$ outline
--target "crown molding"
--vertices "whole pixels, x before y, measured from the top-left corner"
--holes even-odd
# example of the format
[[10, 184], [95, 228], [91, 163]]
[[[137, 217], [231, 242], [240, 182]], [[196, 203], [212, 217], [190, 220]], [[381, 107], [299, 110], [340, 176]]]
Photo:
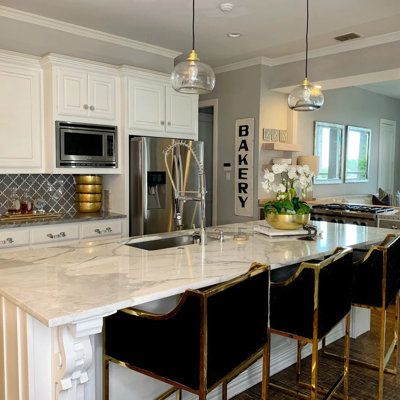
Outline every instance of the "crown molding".
[[40, 57], [16, 52], [2, 49], [0, 49], [0, 62], [6, 63], [10, 63], [23, 66], [31, 67], [40, 68]]
[[[385, 44], [400, 41], [400, 31], [388, 33], [367, 38], [361, 38], [348, 42], [333, 45], [309, 51], [309, 59], [327, 56], [361, 49]], [[263, 57], [257, 57], [225, 65], [213, 68], [216, 74], [235, 70], [257, 65], [263, 65], [272, 67], [305, 60], [305, 52], [300, 52], [285, 56], [273, 58]]]
[[93, 29], [80, 26], [66, 22], [50, 18], [3, 6], [0, 6], [0, 17], [3, 17], [40, 26], [68, 33], [125, 47], [146, 52], [173, 59], [179, 56], [182, 53], [169, 49], [141, 42], [120, 36], [107, 33]]
[[[349, 87], [358, 86], [385, 81], [398, 80], [400, 79], [400, 67], [395, 69], [375, 72], [330, 79], [314, 82], [312, 83], [321, 86], [323, 90], [328, 90]], [[271, 91], [287, 94], [291, 92], [294, 89], [295, 85], [291, 86], [270, 89], [273, 90]]]
[[[347, 52], [384, 44], [400, 41], [400, 31], [374, 36], [367, 38], [360, 38], [351, 41], [315, 49], [309, 51], [309, 58], [315, 58]], [[270, 66], [275, 66], [305, 60], [305, 53], [303, 52], [293, 54], [271, 59], [271, 63]]]
[[254, 58], [248, 59], [229, 64], [226, 65], [213, 68], [215, 73], [217, 74], [236, 70], [253, 66], [258, 65], [265, 65], [269, 66], [272, 65], [272, 60], [266, 57], [256, 57]]

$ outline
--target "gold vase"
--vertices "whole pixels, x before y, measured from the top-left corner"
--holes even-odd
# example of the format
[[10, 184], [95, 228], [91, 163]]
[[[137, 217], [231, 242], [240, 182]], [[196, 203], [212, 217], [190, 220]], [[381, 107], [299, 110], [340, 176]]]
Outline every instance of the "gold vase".
[[300, 229], [303, 225], [308, 224], [310, 220], [310, 214], [293, 214], [295, 215], [290, 214], [286, 215], [287, 214], [281, 214], [267, 213], [265, 217], [266, 220], [269, 225], [276, 229], [285, 230], [296, 230]]

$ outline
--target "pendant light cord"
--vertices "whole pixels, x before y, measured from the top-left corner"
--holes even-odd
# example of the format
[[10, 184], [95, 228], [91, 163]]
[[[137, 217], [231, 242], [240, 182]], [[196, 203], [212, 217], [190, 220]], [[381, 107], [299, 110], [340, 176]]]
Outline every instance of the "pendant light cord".
[[193, 0], [192, 11], [192, 50], [195, 50], [195, 0]]
[[[307, 8], [306, 17], [306, 51], [305, 74], [305, 78], [308, 78], [308, 50], [309, 46], [308, 42], [309, 28], [309, 0], [307, 0], [307, 5], [306, 10]], [[194, 3], [194, 0], [193, 1]]]

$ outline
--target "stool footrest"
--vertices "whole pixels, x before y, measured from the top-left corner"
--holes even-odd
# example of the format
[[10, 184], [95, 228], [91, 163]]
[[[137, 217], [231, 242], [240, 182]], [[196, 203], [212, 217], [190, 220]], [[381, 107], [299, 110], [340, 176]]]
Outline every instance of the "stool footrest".
[[[390, 375], [397, 375], [397, 365], [393, 368], [387, 368], [387, 364], [392, 356], [398, 341], [396, 337], [392, 342], [385, 356], [384, 366], [385, 366], [384, 372]], [[380, 369], [379, 365], [374, 364], [369, 362], [354, 358], [350, 357], [349, 360], [351, 364], [362, 366], [369, 369], [377, 371]], [[326, 346], [324, 342], [323, 343], [322, 350], [322, 354], [327, 357], [333, 359], [340, 361], [344, 361], [344, 357], [326, 350]]]
[[[327, 400], [333, 398], [341, 400], [345, 398], [344, 396], [336, 393], [335, 392], [344, 379], [344, 374], [342, 374], [331, 388], [327, 389], [319, 386], [317, 389], [318, 393], [319, 393], [325, 396], [322, 400]], [[279, 383], [270, 382], [269, 385], [270, 387], [281, 391], [290, 395], [309, 400], [310, 395], [302, 392], [302, 391], [287, 387]], [[304, 382], [298, 381], [298, 385], [305, 388], [310, 389], [311, 385]], [[349, 400], [352, 398], [348, 397]]]

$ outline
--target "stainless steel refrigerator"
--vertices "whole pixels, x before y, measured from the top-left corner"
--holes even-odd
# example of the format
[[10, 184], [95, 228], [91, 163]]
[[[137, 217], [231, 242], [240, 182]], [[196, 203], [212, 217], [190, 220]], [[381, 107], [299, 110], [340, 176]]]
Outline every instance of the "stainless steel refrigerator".
[[[130, 174], [129, 178], [130, 184], [130, 236], [176, 231], [174, 217], [174, 193], [165, 165], [164, 150], [179, 140], [173, 139], [142, 137], [130, 137]], [[199, 187], [198, 169], [191, 153], [187, 148], [181, 146], [168, 155], [167, 161], [176, 186], [186, 191], [197, 191]], [[183, 221], [184, 229], [200, 225], [200, 203], [191, 201], [185, 203], [183, 211]], [[203, 162], [203, 142], [189, 141], [182, 141], [190, 144], [201, 162]]]

